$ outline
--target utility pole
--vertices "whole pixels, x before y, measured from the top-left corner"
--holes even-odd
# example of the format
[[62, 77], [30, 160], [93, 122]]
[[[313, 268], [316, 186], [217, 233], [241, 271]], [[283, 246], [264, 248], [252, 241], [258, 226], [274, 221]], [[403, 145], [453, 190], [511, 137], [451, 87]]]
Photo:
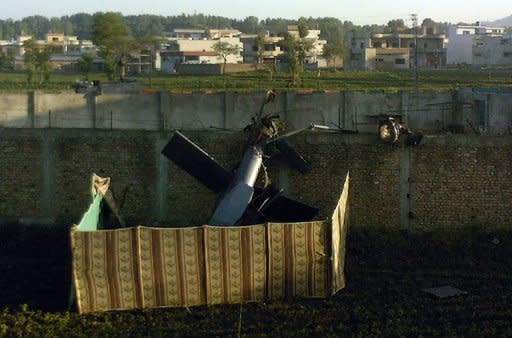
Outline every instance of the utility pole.
[[411, 14], [412, 25], [414, 29], [414, 62], [415, 80], [415, 84], [416, 94], [418, 94], [419, 77], [418, 72], [418, 15], [416, 14]]

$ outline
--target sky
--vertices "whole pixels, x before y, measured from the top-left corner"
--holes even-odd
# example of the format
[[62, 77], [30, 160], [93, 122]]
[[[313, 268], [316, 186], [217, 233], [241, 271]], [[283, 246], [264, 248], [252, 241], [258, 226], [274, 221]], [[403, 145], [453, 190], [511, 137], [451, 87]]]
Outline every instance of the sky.
[[0, 12], [0, 19], [10, 19], [17, 20], [27, 16], [38, 15], [49, 17], [57, 17], [79, 13], [89, 13], [113, 11], [120, 12], [125, 15], [152, 14], [167, 16], [200, 13], [207, 15], [217, 15], [231, 18], [242, 19], [249, 16], [255, 16], [260, 19], [280, 17], [290, 19], [297, 19], [301, 17], [334, 17], [344, 21], [351, 21], [355, 24], [361, 25], [370, 24], [385, 24], [392, 19], [403, 19], [405, 23], [410, 25], [410, 14], [414, 13], [418, 15], [419, 23], [427, 17], [437, 22], [447, 22], [456, 23], [461, 22], [472, 23], [478, 21], [492, 21], [506, 17], [512, 14], [512, 2], [508, 0], [432, 0], [428, 1], [380, 0], [257, 0], [246, 1], [228, 0], [223, 1], [203, 0], [176, 1], [168, 0], [63, 0], [57, 1], [21, 0], [5, 3]]

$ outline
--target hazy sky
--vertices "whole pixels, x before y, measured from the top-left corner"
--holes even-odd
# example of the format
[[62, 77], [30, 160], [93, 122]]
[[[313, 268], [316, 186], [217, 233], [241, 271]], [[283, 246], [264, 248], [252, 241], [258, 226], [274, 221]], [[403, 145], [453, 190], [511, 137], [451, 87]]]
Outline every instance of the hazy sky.
[[428, 1], [396, 0], [308, 0], [256, 0], [246, 1], [226, 0], [222, 1], [202, 0], [175, 1], [171, 0], [132, 0], [128, 1], [114, 0], [69, 0], [53, 1], [31, 0], [21, 0], [4, 2], [0, 14], [1, 19], [13, 18], [14, 20], [33, 15], [42, 15], [48, 17], [68, 15], [82, 12], [87, 13], [114, 11], [121, 12], [126, 15], [133, 14], [154, 14], [166, 16], [173, 15], [198, 13], [243, 19], [248, 16], [255, 16], [262, 20], [268, 17], [280, 17], [294, 19], [301, 17], [334, 17], [361, 25], [373, 23], [384, 24], [391, 19], [403, 19], [407, 24], [411, 24], [409, 18], [411, 13], [417, 13], [420, 23], [425, 18], [430, 18], [435, 21], [450, 22], [455, 23], [460, 22], [491, 21], [512, 15], [512, 2], [508, 0], [432, 0]]

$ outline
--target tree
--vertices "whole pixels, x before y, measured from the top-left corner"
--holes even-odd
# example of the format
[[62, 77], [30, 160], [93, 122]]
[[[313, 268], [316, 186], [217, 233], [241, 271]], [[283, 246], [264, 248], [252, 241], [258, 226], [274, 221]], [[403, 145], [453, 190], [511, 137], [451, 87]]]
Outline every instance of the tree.
[[14, 67], [14, 52], [13, 50], [9, 50], [6, 52], [0, 53], [0, 70], [12, 70]]
[[308, 29], [307, 25], [302, 17], [301, 20], [299, 22], [298, 27], [299, 37], [302, 39], [306, 38], [308, 34]]
[[337, 58], [342, 57], [343, 57], [345, 50], [343, 45], [341, 44], [337, 44], [329, 43], [324, 46], [323, 51], [323, 55], [326, 60], [328, 65], [335, 62]]
[[391, 32], [393, 33], [397, 33], [403, 31], [406, 27], [403, 19], [396, 19], [388, 21], [387, 25], [387, 29]]
[[307, 38], [308, 32], [308, 28], [302, 20], [298, 26], [299, 37], [296, 37], [290, 34], [288, 34], [282, 44], [283, 47], [286, 54], [290, 72], [292, 76], [292, 85], [296, 86], [300, 78], [300, 74], [303, 72], [303, 68], [308, 52], [312, 49], [313, 45], [313, 41]]
[[92, 54], [88, 53], [84, 53], [83, 55], [82, 53], [82, 59], [78, 62], [78, 66], [81, 72], [85, 73], [85, 78], [88, 82], [89, 78], [89, 73], [91, 72], [94, 58]]
[[223, 67], [222, 71], [224, 78], [224, 85], [225, 83], [225, 69], [227, 61], [227, 58], [231, 55], [235, 55], [239, 53], [241, 49], [237, 46], [221, 40], [218, 40], [212, 47], [213, 49], [218, 55], [222, 57], [223, 61]]
[[257, 63], [260, 64], [263, 62], [263, 55], [265, 48], [265, 38], [262, 34], [258, 34], [255, 39], [255, 45], [257, 53]]
[[292, 76], [292, 84], [293, 86], [297, 85], [302, 69], [300, 65], [298, 49], [298, 39], [288, 34], [282, 44], [285, 52], [286, 52], [286, 56], [290, 72]]
[[123, 55], [127, 53], [131, 47], [133, 40], [126, 24], [124, 23], [122, 15], [119, 13], [108, 12], [97, 16], [94, 22], [92, 31], [93, 37], [93, 42], [100, 48], [98, 55], [104, 59], [105, 65], [105, 72], [111, 81], [114, 77], [117, 61]]
[[155, 37], [141, 37], [135, 39], [135, 43], [142, 59], [142, 55], [146, 53], [149, 54], [150, 69], [148, 71], [149, 82], [150, 88], [152, 85], [152, 76], [156, 51], [160, 48], [160, 45], [166, 40], [161, 38]]
[[51, 53], [49, 48], [38, 45], [34, 39], [31, 39], [24, 42], [24, 46], [25, 52], [24, 59], [27, 72], [27, 82], [31, 83], [33, 79], [34, 75], [38, 75], [40, 85], [44, 81], [49, 81], [51, 73], [51, 68], [50, 57]]

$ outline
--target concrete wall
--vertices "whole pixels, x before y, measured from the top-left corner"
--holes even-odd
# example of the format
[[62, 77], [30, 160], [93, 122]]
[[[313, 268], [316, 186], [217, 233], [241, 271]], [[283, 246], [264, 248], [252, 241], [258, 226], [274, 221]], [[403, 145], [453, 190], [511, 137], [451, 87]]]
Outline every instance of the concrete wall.
[[[303, 176], [282, 162], [269, 166], [270, 177], [291, 197], [320, 208], [322, 215], [329, 216], [339, 196], [344, 176], [349, 169], [351, 176], [350, 199], [350, 215], [353, 226], [377, 226], [416, 229], [478, 225], [483, 226], [508, 226], [512, 220], [512, 166], [509, 160], [512, 156], [512, 138], [462, 135], [429, 136], [423, 144], [415, 147], [391, 146], [380, 143], [374, 135], [347, 135], [325, 132], [307, 132], [288, 139], [312, 165], [312, 172]], [[89, 184], [91, 172], [112, 177], [113, 191], [128, 223], [149, 225], [168, 224], [177, 226], [205, 224], [215, 205], [217, 196], [204, 187], [160, 154], [173, 132], [132, 131], [69, 129], [4, 129], [0, 134], [0, 218], [0, 224], [9, 222], [70, 224], [78, 222], [90, 200]], [[185, 134], [228, 169], [234, 168], [243, 154], [245, 135], [239, 131], [189, 131]]]
[[[56, 93], [34, 92], [26, 94], [0, 94], [0, 127], [15, 128], [78, 128], [140, 130], [201, 129], [213, 128], [234, 129], [243, 128], [259, 110], [264, 92], [239, 93], [235, 92], [221, 92], [217, 93], [195, 92], [188, 94], [178, 94], [166, 92], [138, 92], [120, 93], [106, 88], [100, 96], [92, 92], [84, 94], [67, 91]], [[423, 92], [419, 94], [400, 92], [396, 93], [332, 92], [281, 92], [275, 101], [265, 107], [265, 111], [279, 114], [291, 128], [303, 128], [312, 122], [375, 134], [377, 120], [375, 116], [383, 114], [400, 114], [411, 129], [420, 129], [428, 133], [445, 132], [450, 125], [458, 124], [468, 132], [478, 129], [488, 135], [509, 134], [512, 121], [512, 91], [505, 89], [463, 89], [452, 92]]]
[[30, 102], [33, 97], [32, 93], [28, 94], [0, 94], [0, 127], [10, 127], [14, 128], [31, 127], [31, 121], [29, 119]]

